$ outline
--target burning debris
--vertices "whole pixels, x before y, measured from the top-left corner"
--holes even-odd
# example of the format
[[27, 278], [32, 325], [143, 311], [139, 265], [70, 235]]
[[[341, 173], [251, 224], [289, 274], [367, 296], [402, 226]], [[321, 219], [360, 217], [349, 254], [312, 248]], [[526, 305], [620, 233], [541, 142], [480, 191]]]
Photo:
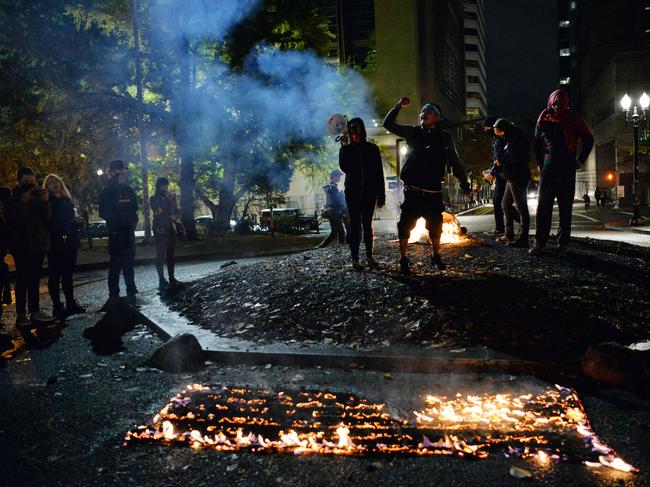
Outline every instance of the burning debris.
[[[455, 216], [448, 212], [442, 212], [443, 224], [440, 244], [453, 244], [462, 242], [465, 238], [467, 232], [465, 228], [461, 226], [459, 222]], [[414, 229], [410, 233], [408, 243], [416, 243], [429, 244], [430, 240], [428, 231], [426, 228], [426, 223], [424, 218], [419, 218]]]
[[393, 454], [426, 456], [433, 455], [450, 455], [463, 458], [485, 458], [495, 451], [500, 451], [509, 457], [520, 457], [541, 464], [557, 461], [579, 461], [591, 468], [610, 468], [626, 472], [636, 472], [635, 467], [626, 463], [594, 433], [576, 391], [558, 386], [535, 394], [514, 395], [509, 393], [470, 395], [458, 394], [452, 398], [429, 395], [424, 397], [424, 409], [415, 412], [411, 420], [394, 419], [387, 411], [386, 404], [370, 402], [351, 394], [311, 391], [272, 392], [268, 390], [213, 386], [191, 385], [174, 397], [154, 418], [151, 425], [140, 427], [126, 434], [125, 444], [148, 443], [189, 446], [227, 452], [245, 450], [258, 453], [365, 455]]

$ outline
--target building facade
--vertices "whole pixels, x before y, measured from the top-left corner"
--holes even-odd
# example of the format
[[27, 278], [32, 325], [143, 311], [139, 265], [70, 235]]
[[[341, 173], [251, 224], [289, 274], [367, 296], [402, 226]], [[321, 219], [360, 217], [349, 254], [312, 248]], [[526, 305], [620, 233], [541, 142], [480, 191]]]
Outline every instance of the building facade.
[[486, 72], [484, 4], [483, 0], [463, 0], [464, 20], [465, 62], [466, 88], [465, 95], [466, 115], [469, 119], [484, 118], [487, 114], [487, 80]]

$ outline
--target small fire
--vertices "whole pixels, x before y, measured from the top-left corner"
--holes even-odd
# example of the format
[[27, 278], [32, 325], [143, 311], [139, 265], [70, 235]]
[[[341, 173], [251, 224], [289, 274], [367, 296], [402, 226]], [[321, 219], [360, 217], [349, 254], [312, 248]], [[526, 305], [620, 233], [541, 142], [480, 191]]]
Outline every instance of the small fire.
[[[461, 231], [461, 226], [456, 217], [452, 214], [448, 212], [443, 212], [443, 225], [441, 237], [441, 244], [454, 243], [459, 243], [463, 241], [463, 235]], [[416, 243], [429, 244], [430, 240], [428, 231], [426, 228], [426, 223], [424, 218], [418, 218], [415, 228], [411, 231], [408, 242], [411, 243]]]
[[155, 417], [152, 425], [140, 427], [126, 434], [126, 445], [137, 443], [183, 444], [193, 448], [209, 448], [220, 452], [245, 450], [262, 453], [323, 454], [351, 455], [392, 454], [427, 456], [436, 455], [452, 455], [457, 457], [487, 458], [493, 450], [501, 450], [506, 456], [528, 459], [540, 468], [561, 460], [577, 460], [590, 468], [609, 468], [625, 472], [637, 472], [636, 468], [624, 461], [594, 433], [576, 391], [558, 386], [537, 393], [514, 395], [509, 393], [457, 395], [451, 398], [429, 395], [424, 396], [424, 407], [409, 420], [396, 420], [386, 411], [386, 404], [370, 402], [354, 395], [315, 391], [272, 392], [268, 390], [191, 385], [173, 398]]

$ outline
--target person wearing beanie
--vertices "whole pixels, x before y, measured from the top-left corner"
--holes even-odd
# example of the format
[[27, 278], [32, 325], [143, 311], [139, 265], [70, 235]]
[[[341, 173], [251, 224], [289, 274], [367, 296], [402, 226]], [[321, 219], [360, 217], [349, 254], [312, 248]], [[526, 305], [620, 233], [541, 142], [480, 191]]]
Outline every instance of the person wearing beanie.
[[138, 221], [137, 211], [138, 207], [135, 191], [127, 183], [127, 168], [122, 160], [113, 160], [109, 166], [109, 182], [107, 186], [101, 193], [99, 199], [99, 215], [106, 221], [109, 234], [109, 272], [108, 277], [109, 299], [119, 298], [120, 293], [119, 280], [120, 273], [122, 272], [126, 287], [128, 304], [135, 304], [137, 291], [134, 278], [135, 244], [135, 231]]
[[[329, 219], [331, 232], [319, 247], [325, 247], [338, 240], [338, 244], [344, 244], [346, 240], [346, 234], [349, 234], [348, 219], [347, 210], [344, 193], [337, 188], [343, 174], [340, 170], [336, 169], [330, 172], [330, 181], [322, 187], [326, 198], [323, 214], [325, 218]], [[344, 231], [344, 225], [348, 228]]]
[[[527, 202], [528, 185], [531, 177], [528, 161], [529, 145], [522, 131], [508, 120], [501, 118], [494, 123], [494, 131], [496, 136], [505, 142], [498, 152], [495, 164], [503, 169], [503, 175], [507, 182], [502, 202], [502, 209], [505, 216], [505, 239], [509, 247], [520, 248], [529, 248], [529, 231], [530, 219]], [[513, 204], [516, 205], [520, 218], [521, 230], [517, 239], [514, 238]]]
[[442, 215], [444, 208], [442, 196], [442, 184], [447, 166], [451, 167], [454, 175], [459, 181], [461, 188], [468, 196], [471, 192], [471, 187], [461, 163], [451, 135], [440, 128], [442, 113], [440, 107], [433, 103], [428, 103], [423, 106], [420, 113], [420, 125], [414, 126], [401, 125], [395, 122], [400, 110], [410, 104], [410, 100], [404, 96], [385, 116], [383, 127], [398, 136], [406, 139], [409, 151], [399, 176], [404, 184], [404, 201], [401, 206], [401, 213], [398, 225], [398, 232], [400, 247], [400, 271], [405, 274], [410, 274], [410, 265], [407, 254], [409, 236], [419, 218], [424, 217], [432, 244], [432, 254], [431, 261], [434, 268], [442, 271], [445, 267], [439, 254], [443, 220]]
[[590, 129], [583, 118], [569, 109], [569, 95], [564, 90], [555, 90], [548, 96], [547, 107], [539, 115], [535, 130], [535, 154], [540, 170], [540, 177], [538, 203], [536, 219], [536, 234], [534, 247], [530, 249], [529, 256], [542, 256], [550, 234], [553, 204], [556, 199], [559, 211], [558, 245], [561, 252], [566, 252], [570, 242], [572, 209], [575, 193], [576, 170], [582, 167], [593, 147], [594, 139]]
[[366, 255], [366, 260], [369, 268], [376, 268], [378, 263], [374, 256], [374, 237], [372, 224], [375, 208], [382, 208], [385, 203], [385, 184], [382, 160], [378, 146], [366, 140], [367, 136], [364, 121], [360, 118], [354, 118], [349, 121], [347, 134], [341, 141], [342, 145], [339, 152], [339, 166], [346, 175], [345, 184], [345, 196], [350, 222], [350, 226], [348, 238], [353, 268], [357, 270], [363, 270], [363, 266], [359, 261], [359, 251], [362, 232]]

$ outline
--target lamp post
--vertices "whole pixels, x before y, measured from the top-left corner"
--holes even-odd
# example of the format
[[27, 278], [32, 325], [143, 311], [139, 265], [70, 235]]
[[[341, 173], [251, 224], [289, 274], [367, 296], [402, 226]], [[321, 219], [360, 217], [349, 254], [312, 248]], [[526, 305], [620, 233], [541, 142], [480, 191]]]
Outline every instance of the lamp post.
[[633, 204], [633, 215], [630, 220], [630, 226], [639, 225], [643, 223], [643, 219], [640, 214], [640, 206], [638, 190], [638, 183], [639, 163], [638, 158], [639, 126], [646, 126], [647, 122], [646, 111], [650, 105], [650, 97], [644, 92], [638, 102], [641, 107], [641, 114], [639, 114], [636, 105], [633, 106], [632, 114], [630, 116], [630, 109], [632, 106], [632, 100], [628, 94], [625, 94], [620, 101], [621, 107], [625, 115], [625, 125], [632, 124], [633, 130], [633, 150], [632, 173], [633, 180], [632, 184]]

